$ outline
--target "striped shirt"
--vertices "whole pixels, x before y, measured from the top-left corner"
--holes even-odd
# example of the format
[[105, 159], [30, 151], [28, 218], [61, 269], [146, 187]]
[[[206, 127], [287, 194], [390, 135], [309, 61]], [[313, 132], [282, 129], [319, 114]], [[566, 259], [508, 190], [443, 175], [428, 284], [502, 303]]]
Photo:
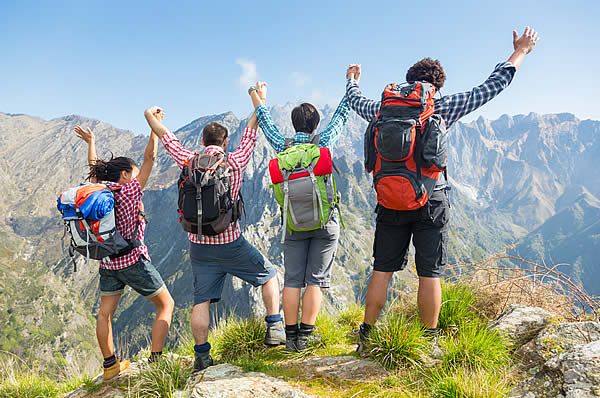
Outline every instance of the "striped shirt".
[[[435, 113], [440, 114], [445, 121], [447, 129], [462, 117], [484, 105], [496, 96], [509, 85], [516, 71], [516, 67], [510, 62], [504, 62], [497, 65], [492, 73], [481, 85], [474, 87], [471, 91], [445, 96], [439, 99], [435, 99]], [[375, 118], [380, 108], [381, 102], [368, 99], [362, 95], [357, 83], [353, 78], [348, 78], [346, 86], [346, 94], [351, 108], [360, 116], [364, 119], [369, 122]]]
[[[345, 96], [339, 104], [334, 113], [329, 124], [324, 131], [320, 133], [319, 146], [326, 147], [331, 149], [337, 140], [338, 136], [349, 117], [350, 107]], [[255, 110], [259, 123], [260, 127], [263, 131], [267, 140], [277, 153], [282, 152], [285, 148], [285, 137], [279, 131], [272, 121], [268, 108], [264, 105], [260, 105]], [[295, 143], [306, 143], [310, 137], [310, 134], [302, 132], [296, 132], [294, 139]]]
[[[227, 162], [231, 172], [230, 178], [232, 199], [237, 200], [240, 191], [243, 178], [243, 174], [251, 158], [256, 142], [257, 130], [248, 127], [243, 134], [239, 147], [234, 151], [228, 154]], [[229, 226], [223, 233], [213, 236], [208, 236], [188, 233], [188, 239], [194, 243], [216, 245], [230, 243], [238, 239], [241, 234], [241, 230], [237, 221]], [[177, 164], [181, 170], [187, 160], [196, 154], [183, 147], [180, 141], [168, 130], [161, 139], [163, 145], [171, 157]], [[212, 154], [225, 152], [221, 146], [209, 146], [204, 149], [204, 153]]]
[[[111, 188], [120, 188], [120, 190], [114, 192], [116, 202], [115, 211], [116, 225], [117, 229], [123, 238], [127, 240], [132, 238], [135, 226], [138, 220], [140, 209], [143, 209], [142, 197], [143, 193], [139, 180], [135, 179], [124, 185], [113, 182], [105, 182]], [[123, 256], [110, 260], [100, 262], [100, 268], [111, 270], [117, 270], [129, 267], [138, 262], [141, 254], [150, 261], [147, 247], [143, 243], [146, 224], [145, 220], [142, 216], [136, 237], [136, 241], [141, 241], [142, 245], [135, 248], [129, 253]]]

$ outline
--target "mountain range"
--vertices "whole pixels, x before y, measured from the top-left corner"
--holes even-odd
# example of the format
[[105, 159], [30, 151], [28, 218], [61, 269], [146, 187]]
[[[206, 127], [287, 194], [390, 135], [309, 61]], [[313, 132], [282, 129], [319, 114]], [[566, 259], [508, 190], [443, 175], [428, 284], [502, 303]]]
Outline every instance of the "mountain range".
[[[470, 123], [457, 123], [449, 132], [449, 170], [452, 206], [449, 263], [479, 261], [515, 242], [518, 255], [533, 262], [565, 263], [560, 267], [593, 294], [599, 294], [600, 177], [591, 166], [600, 155], [600, 121], [581, 121], [571, 114], [539, 115], [533, 113], [490, 120], [480, 118]], [[0, 182], [3, 194], [0, 208], [0, 350], [13, 352], [27, 359], [54, 366], [80, 357], [92, 367], [98, 356], [93, 330], [98, 303], [97, 265], [79, 260], [79, 271], [74, 273], [71, 262], [63, 256], [61, 248], [62, 224], [55, 208], [57, 194], [82, 182], [87, 171], [86, 144], [75, 136], [72, 128], [78, 124], [95, 131], [99, 157], [126, 155], [140, 163], [147, 138], [102, 122], [73, 115], [47, 121], [31, 116], [0, 113]], [[334, 267], [332, 286], [324, 295], [326, 310], [363, 299], [371, 262], [375, 198], [370, 179], [362, 165], [362, 137], [366, 124], [353, 112], [333, 152], [341, 174], [335, 177], [342, 196], [342, 210], [345, 223]], [[175, 183], [179, 170], [161, 147], [143, 199], [150, 220], [145, 237], [153, 262], [163, 276], [175, 300], [176, 309], [170, 343], [188, 334], [192, 289], [187, 237], [178, 224]], [[242, 223], [245, 237], [262, 251], [282, 271], [279, 210], [269, 191], [266, 164], [275, 154], [260, 133], [256, 149], [246, 172], [242, 191], [246, 200], [246, 215]], [[131, 291], [123, 296], [113, 324], [119, 349], [131, 353], [147, 344], [154, 306]], [[236, 279], [227, 279], [223, 302], [216, 305], [215, 317], [261, 312], [260, 291]], [[245, 123], [230, 112], [196, 119], [175, 132], [186, 148], [199, 151], [202, 127], [213, 120], [223, 124], [231, 133], [230, 148], [238, 145]], [[289, 118], [292, 104], [271, 107], [274, 123], [289, 137], [293, 132]], [[414, 277], [409, 271], [396, 274], [395, 285], [407, 289]], [[327, 123], [335, 108], [322, 108], [322, 126]]]

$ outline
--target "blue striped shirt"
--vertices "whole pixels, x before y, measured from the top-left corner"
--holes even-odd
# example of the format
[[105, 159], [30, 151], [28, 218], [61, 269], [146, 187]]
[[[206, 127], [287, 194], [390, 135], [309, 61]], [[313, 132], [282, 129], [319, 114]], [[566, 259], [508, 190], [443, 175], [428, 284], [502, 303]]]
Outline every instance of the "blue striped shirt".
[[[496, 96], [509, 85], [516, 71], [516, 67], [510, 62], [504, 62], [497, 65], [494, 70], [485, 82], [469, 91], [446, 96], [435, 100], [435, 113], [441, 115], [445, 122], [448, 128], [460, 118], [482, 106]], [[346, 96], [352, 109], [365, 120], [370, 121], [376, 117], [380, 107], [381, 101], [377, 101], [371, 100], [363, 96], [356, 81], [348, 77], [346, 87]]]
[[[328, 125], [324, 131], [320, 133], [319, 147], [326, 147], [331, 149], [337, 140], [338, 136], [348, 119], [350, 111], [350, 107], [345, 96], [339, 104]], [[268, 109], [265, 105], [260, 105], [255, 110], [260, 127], [264, 133], [267, 140], [277, 153], [282, 152], [285, 148], [285, 137], [279, 131], [272, 121], [270, 113]], [[310, 134], [302, 132], [295, 132], [294, 141], [298, 143], [305, 143], [309, 141]]]

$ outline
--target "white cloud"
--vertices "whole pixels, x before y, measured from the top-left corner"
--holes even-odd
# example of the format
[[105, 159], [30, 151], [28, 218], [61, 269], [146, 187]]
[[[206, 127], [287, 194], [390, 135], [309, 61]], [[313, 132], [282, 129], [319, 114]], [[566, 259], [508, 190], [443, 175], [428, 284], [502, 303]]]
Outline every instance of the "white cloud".
[[242, 67], [242, 73], [239, 79], [239, 83], [242, 88], [246, 88], [251, 85], [255, 84], [258, 79], [258, 76], [256, 64], [254, 61], [244, 58], [237, 58], [236, 63]]
[[310, 77], [306, 76], [306, 75], [299, 72], [294, 72], [290, 75], [296, 87], [299, 88], [304, 86], [311, 81]]

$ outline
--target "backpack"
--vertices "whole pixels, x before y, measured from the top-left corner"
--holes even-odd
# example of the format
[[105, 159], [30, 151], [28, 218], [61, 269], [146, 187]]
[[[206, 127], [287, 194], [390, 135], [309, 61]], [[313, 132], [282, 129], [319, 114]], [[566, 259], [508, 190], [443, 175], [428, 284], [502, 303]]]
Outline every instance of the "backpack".
[[318, 147], [319, 135], [313, 135], [308, 143], [294, 144], [293, 140], [286, 140], [286, 149], [269, 162], [269, 170], [272, 184], [270, 186], [273, 190], [275, 198], [281, 209], [283, 227], [281, 243], [284, 243], [286, 231], [308, 231], [323, 228], [331, 218], [334, 208], [339, 208], [339, 197], [333, 174], [333, 164], [330, 149]]
[[243, 200], [240, 193], [238, 199], [234, 201], [231, 194], [230, 171], [227, 161], [227, 155], [220, 153], [210, 154], [203, 153], [197, 154], [185, 161], [178, 182], [178, 211], [184, 231], [195, 234], [211, 236], [217, 235], [223, 232], [233, 223], [240, 219], [243, 211]]
[[394, 84], [387, 85], [382, 95], [381, 106], [375, 119], [371, 121], [365, 132], [364, 141], [365, 168], [369, 173], [373, 171], [373, 182], [379, 204], [386, 208], [396, 210], [415, 210], [425, 205], [432, 193], [439, 177], [439, 173], [443, 171], [446, 177], [447, 153], [447, 133], [444, 121], [440, 115], [434, 113], [434, 97], [436, 90], [432, 84], [424, 82], [416, 82], [412, 84], [401, 86]]
[[57, 200], [57, 208], [61, 212], [64, 225], [62, 244], [64, 255], [65, 249], [64, 239], [68, 236], [69, 242], [69, 248], [68, 253], [73, 262], [75, 273], [77, 269], [73, 254], [77, 252], [86, 257], [89, 265], [89, 259], [104, 260], [114, 259], [130, 253], [136, 247], [141, 246], [143, 242], [135, 240], [141, 220], [144, 216], [141, 210], [131, 239], [124, 239], [116, 227], [115, 205], [116, 201], [114, 194], [121, 188], [112, 188], [102, 184], [89, 183], [77, 187], [71, 188], [60, 195]]

